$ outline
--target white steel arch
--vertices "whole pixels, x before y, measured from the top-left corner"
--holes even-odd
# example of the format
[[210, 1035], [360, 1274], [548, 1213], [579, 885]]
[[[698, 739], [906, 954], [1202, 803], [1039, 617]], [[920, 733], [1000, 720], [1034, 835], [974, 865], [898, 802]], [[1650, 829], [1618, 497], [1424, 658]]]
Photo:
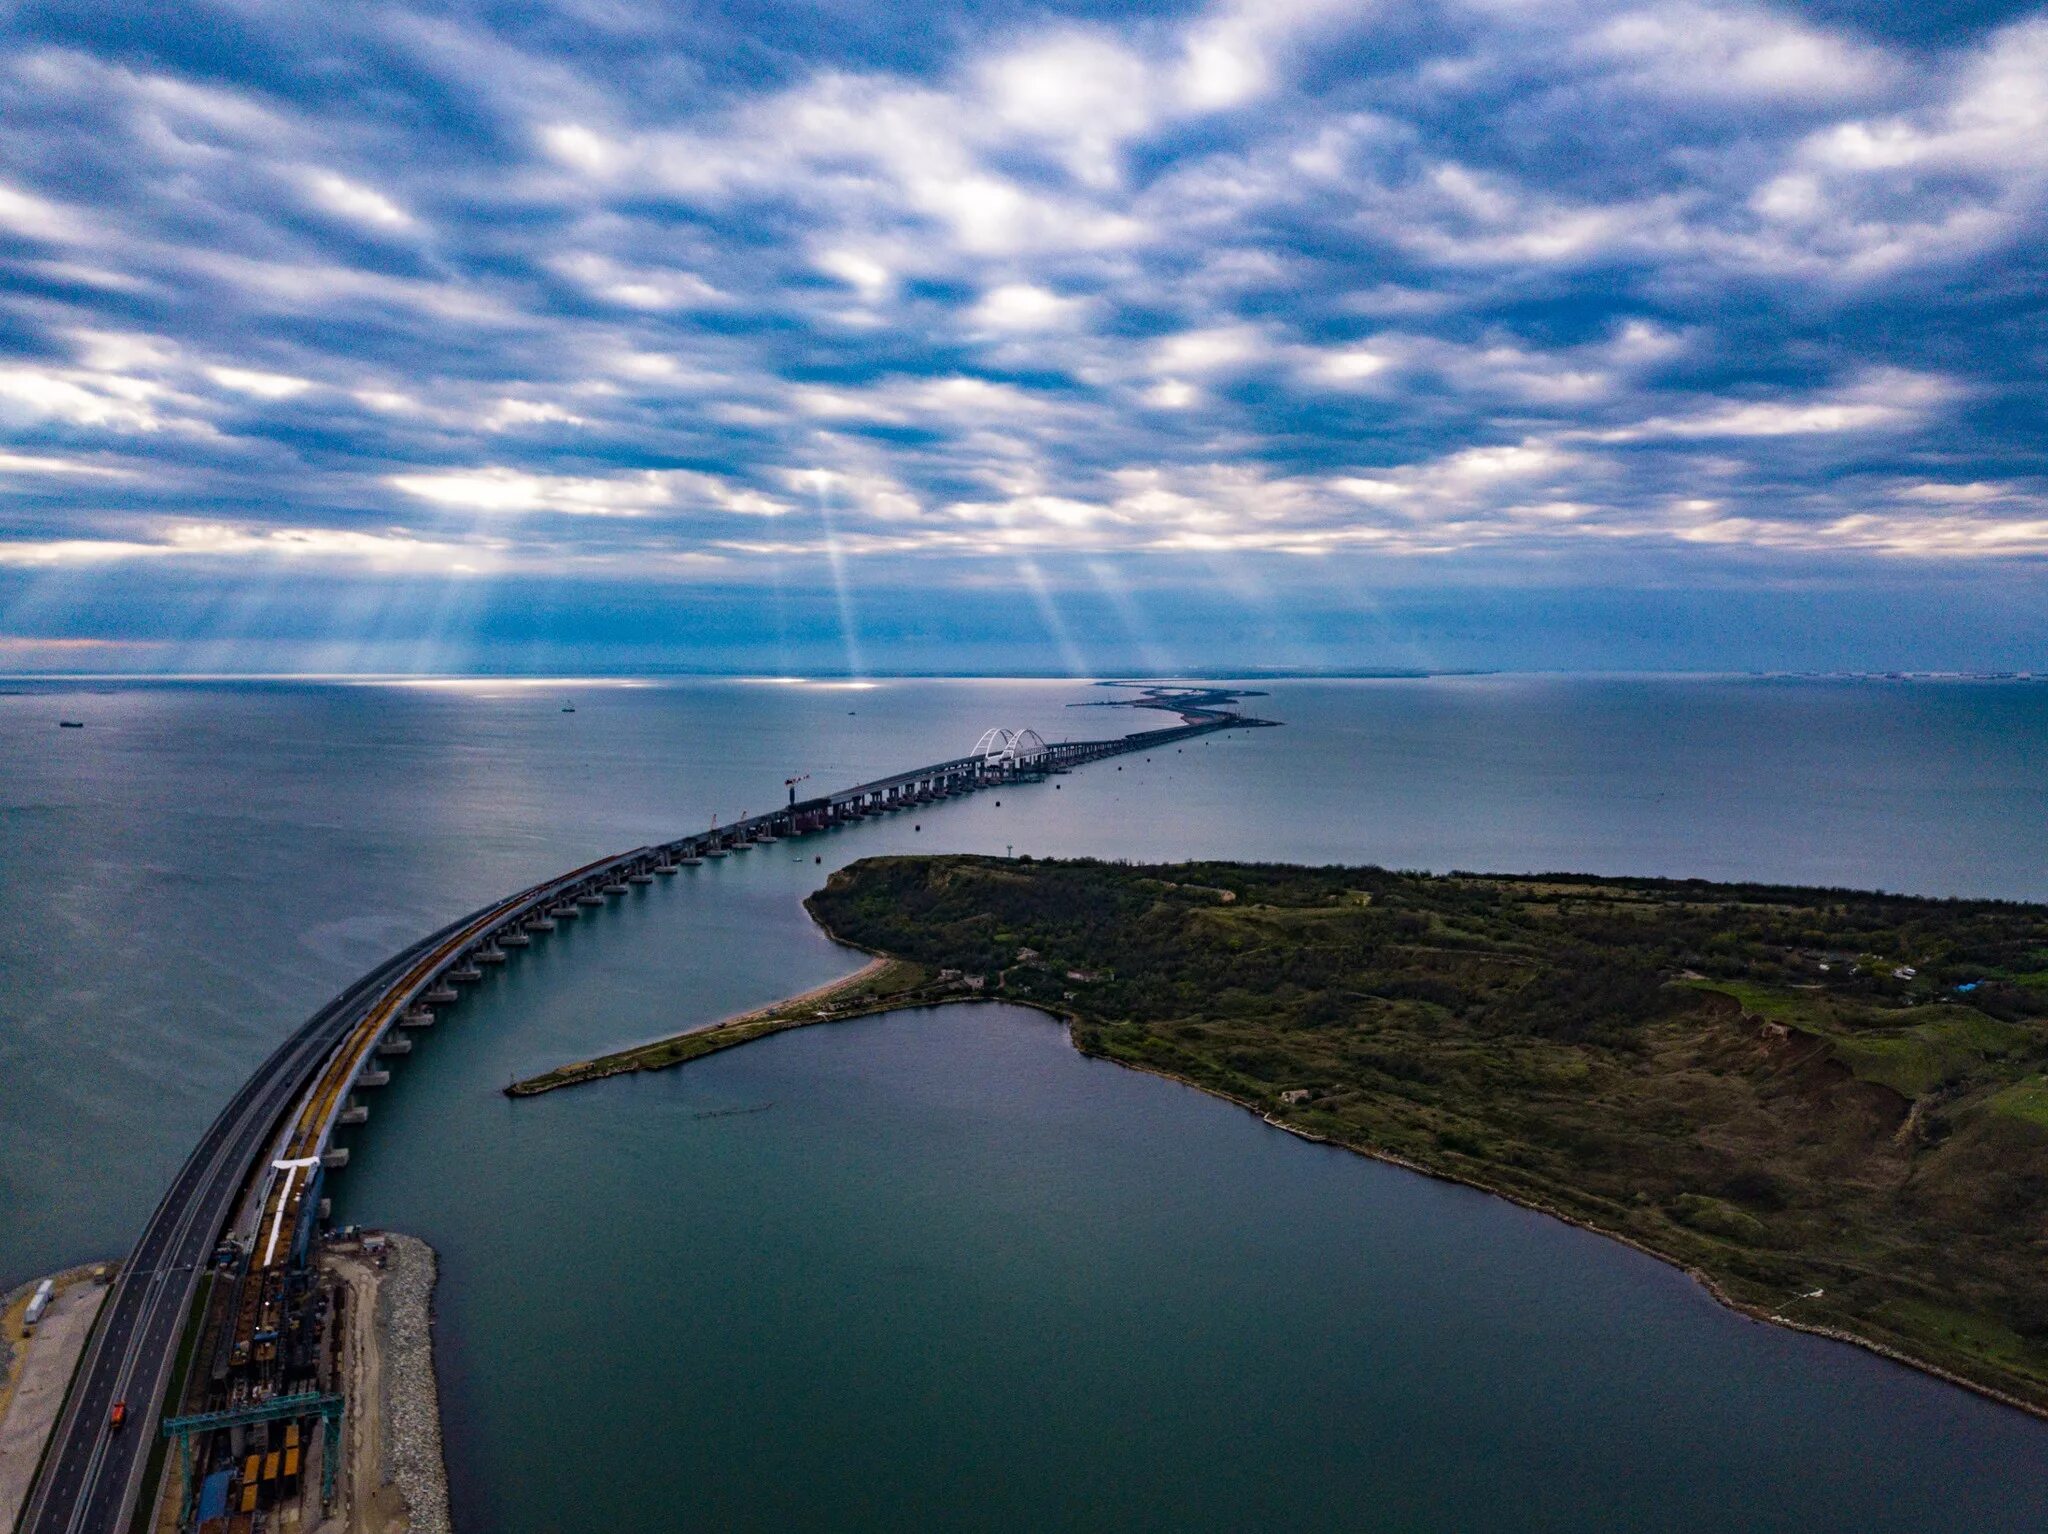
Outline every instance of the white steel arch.
[[1039, 761], [1049, 755], [1049, 746], [1036, 731], [1028, 728], [1020, 732], [994, 726], [979, 737], [971, 753], [990, 765], [1006, 766]]

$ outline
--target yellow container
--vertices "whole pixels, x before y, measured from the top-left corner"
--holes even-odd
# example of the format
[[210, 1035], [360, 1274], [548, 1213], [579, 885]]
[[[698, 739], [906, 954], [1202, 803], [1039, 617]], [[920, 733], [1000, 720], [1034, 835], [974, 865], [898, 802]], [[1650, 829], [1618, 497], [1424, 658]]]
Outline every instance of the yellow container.
[[267, 1481], [275, 1479], [279, 1472], [281, 1457], [279, 1451], [272, 1450], [265, 1457], [263, 1471], [263, 1479]]

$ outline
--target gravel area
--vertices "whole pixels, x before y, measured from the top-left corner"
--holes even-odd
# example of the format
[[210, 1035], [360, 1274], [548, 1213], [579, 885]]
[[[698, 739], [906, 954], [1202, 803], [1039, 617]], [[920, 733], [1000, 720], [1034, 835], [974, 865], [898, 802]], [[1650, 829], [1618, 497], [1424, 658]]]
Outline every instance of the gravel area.
[[452, 1534], [437, 1387], [432, 1354], [432, 1303], [438, 1265], [432, 1248], [415, 1237], [390, 1234], [391, 1262], [379, 1286], [379, 1328], [382, 1336], [384, 1403], [384, 1478], [397, 1486], [409, 1509], [412, 1534]]

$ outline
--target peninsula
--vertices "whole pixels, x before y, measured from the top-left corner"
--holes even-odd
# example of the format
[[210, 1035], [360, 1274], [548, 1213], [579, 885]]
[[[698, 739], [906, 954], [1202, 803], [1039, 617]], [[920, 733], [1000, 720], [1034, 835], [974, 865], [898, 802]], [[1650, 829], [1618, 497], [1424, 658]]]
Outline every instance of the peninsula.
[[1156, 867], [964, 857], [888, 857], [842, 869], [807, 904], [832, 935], [886, 959], [825, 990], [714, 1026], [515, 1084], [514, 1095], [680, 1062], [790, 1027], [948, 1000], [1011, 1000], [1064, 1016], [1081, 1051], [1186, 1082], [1241, 1104], [1292, 1131], [1480, 1187], [1634, 1244], [1696, 1274], [1720, 1299], [1755, 1316], [1848, 1339], [2048, 1416], [2048, 907], [1756, 885], [1558, 875], [1515, 877], [1213, 863]]

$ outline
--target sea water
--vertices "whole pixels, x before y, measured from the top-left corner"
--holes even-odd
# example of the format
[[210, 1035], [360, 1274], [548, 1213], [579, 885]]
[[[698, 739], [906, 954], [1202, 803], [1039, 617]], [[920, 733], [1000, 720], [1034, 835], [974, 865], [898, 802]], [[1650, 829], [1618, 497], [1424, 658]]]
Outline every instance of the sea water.
[[[443, 1252], [437, 1343], [457, 1517], [466, 1528], [1240, 1528], [1267, 1522], [1371, 1529], [2033, 1529], [2048, 1515], [2048, 1427], [1852, 1349], [1745, 1322], [1651, 1259], [1491, 1199], [1298, 1141], [1186, 1088], [1076, 1057], [1049, 1020], [1010, 1008], [946, 1009], [791, 1033], [675, 1071], [513, 1103], [498, 1092], [509, 1077], [706, 1021], [850, 970], [798, 904], [833, 866], [885, 850], [1191, 857], [1752, 878], [2048, 899], [2048, 687], [2023, 683], [1451, 678], [1271, 684], [1246, 706], [1283, 721], [741, 854], [648, 887], [534, 945], [416, 1041], [334, 1186], [338, 1215], [418, 1232]], [[124, 1248], [218, 1103], [283, 1033], [375, 960], [467, 908], [592, 857], [769, 807], [800, 774], [802, 795], [963, 752], [987, 725], [1109, 735], [1163, 719], [1083, 705], [1117, 694], [1071, 682], [893, 681], [866, 686], [698, 680], [618, 684], [23, 684], [0, 704], [0, 1283]]]

